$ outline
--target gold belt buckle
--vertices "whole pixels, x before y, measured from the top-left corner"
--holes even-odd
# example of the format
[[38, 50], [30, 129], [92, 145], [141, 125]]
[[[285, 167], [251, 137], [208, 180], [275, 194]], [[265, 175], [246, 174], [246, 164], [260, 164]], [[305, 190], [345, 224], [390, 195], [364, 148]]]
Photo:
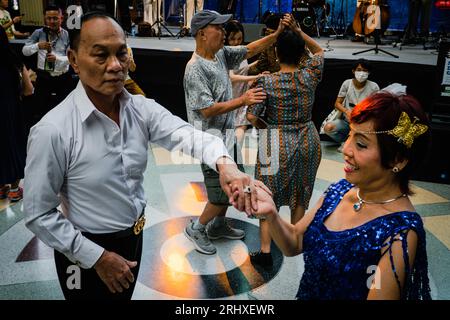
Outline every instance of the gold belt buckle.
[[146, 221], [145, 216], [146, 215], [143, 215], [135, 222], [133, 230], [135, 235], [139, 235], [142, 231], [144, 227]]

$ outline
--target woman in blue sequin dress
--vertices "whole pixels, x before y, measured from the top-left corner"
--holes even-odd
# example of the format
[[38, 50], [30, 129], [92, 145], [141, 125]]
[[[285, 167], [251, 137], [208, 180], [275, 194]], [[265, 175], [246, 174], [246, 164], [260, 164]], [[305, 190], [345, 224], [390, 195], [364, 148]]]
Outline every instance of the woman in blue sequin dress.
[[352, 112], [350, 122], [351, 131], [343, 148], [345, 179], [331, 185], [325, 192], [314, 208], [294, 226], [280, 219], [270, 195], [261, 188], [257, 188], [258, 196], [258, 211], [253, 215], [265, 215], [269, 223], [271, 236], [286, 256], [291, 256], [304, 253], [305, 268], [297, 295], [297, 299], [431, 299], [427, 270], [427, 260], [424, 228], [421, 218], [416, 212], [409, 198], [412, 193], [409, 187], [409, 178], [425, 156], [429, 142], [429, 133], [426, 116], [415, 99], [407, 95], [396, 95], [386, 92], [380, 92], [372, 95], [358, 104]]

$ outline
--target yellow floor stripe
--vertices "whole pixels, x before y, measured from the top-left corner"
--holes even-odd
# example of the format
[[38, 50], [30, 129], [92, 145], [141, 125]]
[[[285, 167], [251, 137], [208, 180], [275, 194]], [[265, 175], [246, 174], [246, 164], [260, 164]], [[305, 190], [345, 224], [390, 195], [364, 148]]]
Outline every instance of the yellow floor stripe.
[[425, 204], [432, 204], [449, 202], [449, 200], [442, 197], [434, 193], [414, 185], [412, 185], [412, 189], [415, 193], [411, 198], [412, 202], [414, 205]]
[[337, 161], [325, 159], [322, 158], [318, 171], [317, 175], [316, 177], [323, 180], [331, 182], [335, 182], [345, 177], [344, 176], [343, 163]]
[[444, 215], [440, 216], [423, 217], [424, 224], [425, 228], [429, 231], [435, 236], [450, 250], [450, 215]]
[[9, 201], [6, 199], [2, 199], [4, 200], [0, 200], [0, 211], [1, 211], [7, 208], [8, 206], [9, 208]]

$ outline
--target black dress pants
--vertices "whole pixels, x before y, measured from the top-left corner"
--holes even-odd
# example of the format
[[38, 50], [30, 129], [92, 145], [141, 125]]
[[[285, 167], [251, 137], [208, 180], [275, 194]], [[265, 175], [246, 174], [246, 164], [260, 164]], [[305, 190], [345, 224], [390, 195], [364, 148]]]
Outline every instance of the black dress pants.
[[[82, 269], [69, 260], [62, 254], [55, 250], [54, 256], [58, 277], [62, 291], [66, 300], [130, 300], [132, 296], [138, 276], [139, 269], [141, 260], [143, 232], [138, 235], [130, 232], [130, 235], [118, 237], [114, 234], [95, 234], [83, 233], [84, 236], [101, 246], [107, 250], [115, 253], [130, 261], [138, 261], [137, 267], [131, 268], [135, 280], [128, 289], [124, 289], [123, 293], [111, 293], [106, 285], [100, 278], [94, 268], [88, 269]], [[80, 288], [73, 288], [73, 283], [74, 269], [80, 270]]]
[[224, 14], [231, 14], [235, 15], [237, 2], [239, 1], [235, 0], [219, 0], [218, 3], [218, 9], [219, 13]]
[[[131, 0], [118, 0], [117, 3], [119, 14], [119, 21], [123, 29], [128, 32], [131, 32], [131, 17], [129, 9], [130, 1]], [[114, 17], [114, 0], [106, 0], [105, 2], [105, 6], [106, 12], [107, 12], [112, 16]]]
[[59, 76], [52, 77], [47, 71], [37, 70], [37, 76], [34, 97], [36, 103], [36, 107], [33, 113], [34, 113], [35, 122], [39, 121], [44, 115], [64, 100], [67, 96], [76, 86], [76, 81], [73, 79], [71, 74], [67, 72]]

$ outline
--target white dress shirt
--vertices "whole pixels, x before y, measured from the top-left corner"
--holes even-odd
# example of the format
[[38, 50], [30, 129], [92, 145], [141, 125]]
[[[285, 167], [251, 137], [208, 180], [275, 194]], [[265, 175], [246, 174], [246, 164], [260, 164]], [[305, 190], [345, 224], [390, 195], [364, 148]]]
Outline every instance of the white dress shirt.
[[[155, 143], [169, 150], [181, 150], [215, 169], [217, 160], [221, 157], [229, 155], [221, 139], [195, 129], [189, 124], [174, 115], [153, 100], [137, 95], [130, 95], [125, 89], [120, 96], [120, 126], [96, 108], [89, 99], [83, 86], [80, 81], [75, 90], [71, 92], [64, 101], [44, 116], [31, 130], [28, 141], [28, 153], [25, 170], [24, 199], [25, 225], [39, 237], [44, 243], [66, 255], [70, 260], [84, 268], [91, 268], [103, 253], [103, 248], [83, 236], [80, 232], [99, 233], [109, 233], [119, 231], [131, 227], [140, 215], [146, 204], [143, 182], [143, 174], [147, 166], [148, 143]], [[55, 209], [61, 204], [62, 212]]]
[[[54, 71], [49, 72], [51, 76], [59, 76], [65, 73], [69, 70], [69, 63], [67, 55], [67, 51], [70, 45], [68, 32], [64, 29], [60, 28], [58, 35], [52, 42], [52, 54], [54, 54], [56, 58]], [[37, 64], [37, 69], [44, 70], [45, 66], [45, 62], [47, 54], [47, 50], [43, 50], [39, 49], [39, 42], [48, 42], [47, 38], [48, 36], [44, 28], [42, 28], [34, 31], [22, 49], [23, 55], [28, 56], [38, 53]]]

